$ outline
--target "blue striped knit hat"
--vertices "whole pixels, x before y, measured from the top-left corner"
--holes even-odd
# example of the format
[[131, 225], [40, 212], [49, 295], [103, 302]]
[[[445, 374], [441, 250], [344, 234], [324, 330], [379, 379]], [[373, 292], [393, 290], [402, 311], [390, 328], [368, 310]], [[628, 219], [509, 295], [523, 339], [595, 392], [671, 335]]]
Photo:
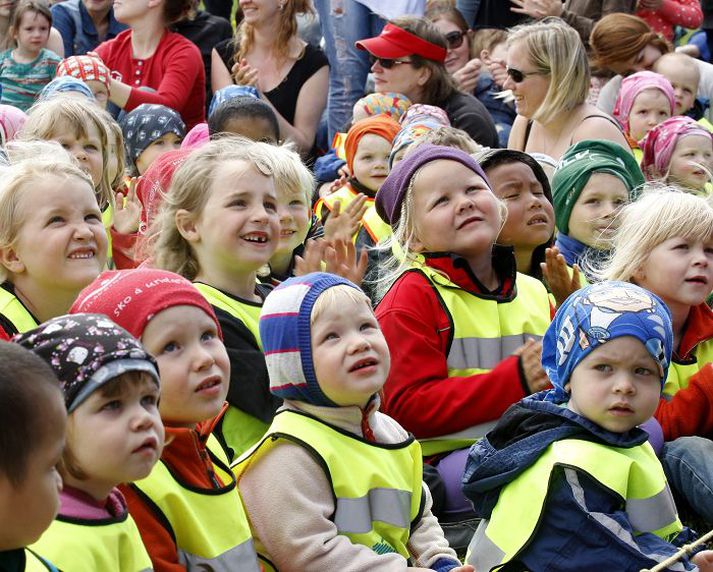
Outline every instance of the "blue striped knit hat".
[[316, 378], [312, 355], [310, 321], [313, 307], [317, 299], [325, 290], [338, 285], [345, 285], [358, 289], [356, 285], [349, 281], [336, 275], [320, 272], [315, 272], [304, 276], [289, 278], [269, 294], [263, 305], [260, 317], [259, 328], [270, 380], [270, 389], [273, 394], [285, 399], [304, 402], [309, 404], [334, 407], [338, 406], [323, 393]]

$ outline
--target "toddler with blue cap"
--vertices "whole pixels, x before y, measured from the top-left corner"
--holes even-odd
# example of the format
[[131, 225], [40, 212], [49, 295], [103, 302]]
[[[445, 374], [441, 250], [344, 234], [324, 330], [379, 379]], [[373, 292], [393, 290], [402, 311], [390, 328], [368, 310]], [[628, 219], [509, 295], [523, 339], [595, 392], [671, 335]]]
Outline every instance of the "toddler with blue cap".
[[[493, 430], [471, 448], [462, 487], [482, 520], [469, 548], [468, 561], [480, 571], [507, 564], [530, 570], [639, 570], [652, 567], [671, 556], [681, 543], [690, 541], [690, 531], [681, 525], [663, 469], [640, 425], [651, 418], [658, 405], [670, 363], [673, 343], [671, 315], [665, 304], [655, 295], [631, 283], [608, 281], [579, 290], [566, 299], [544, 336], [542, 362], [554, 388], [531, 396], [510, 407]], [[710, 570], [713, 552], [705, 551], [670, 566], [666, 570]]]
[[423, 484], [420, 444], [391, 418], [379, 412], [379, 393], [387, 378], [390, 362], [389, 350], [366, 295], [350, 281], [328, 273], [314, 273], [285, 280], [265, 299], [260, 318], [260, 335], [266, 357], [271, 392], [285, 400], [262, 441], [240, 458], [232, 468], [236, 474], [258, 553], [276, 569], [313, 570], [400, 570], [429, 569], [439, 571], [473, 572], [472, 566], [461, 566], [431, 511], [431, 495]]

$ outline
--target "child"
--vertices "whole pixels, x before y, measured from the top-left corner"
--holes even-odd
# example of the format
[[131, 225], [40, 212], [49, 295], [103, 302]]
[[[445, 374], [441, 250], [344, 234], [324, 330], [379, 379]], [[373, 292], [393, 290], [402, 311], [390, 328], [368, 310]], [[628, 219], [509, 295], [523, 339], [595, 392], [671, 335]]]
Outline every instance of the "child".
[[556, 246], [568, 265], [583, 268], [588, 279], [593, 279], [591, 266], [610, 249], [610, 242], [617, 225], [616, 215], [621, 207], [635, 197], [637, 187], [645, 182], [640, 170], [631, 154], [617, 144], [600, 140], [584, 140], [571, 147], [562, 157], [552, 180], [552, 191], [557, 231]]
[[[619, 282], [607, 282], [586, 287], [567, 298], [544, 337], [542, 361], [555, 389], [529, 397], [508, 410], [494, 430], [472, 448], [463, 480], [465, 492], [483, 519], [471, 543], [469, 562], [482, 572], [506, 563], [514, 569], [598, 571], [602, 570], [635, 571], [651, 567], [675, 553], [682, 527], [663, 471], [640, 425], [654, 414], [668, 369], [672, 348], [671, 315], [660, 299], [635, 285]], [[665, 570], [695, 569], [687, 559]], [[709, 560], [710, 552], [693, 557], [693, 562]], [[711, 564], [701, 566], [700, 570], [712, 570]]]
[[367, 197], [366, 204], [367, 209], [361, 220], [360, 226], [352, 238], [356, 240], [359, 228], [365, 226], [373, 245], [390, 234], [388, 226], [378, 216], [373, 206], [373, 199], [386, 178], [389, 168], [388, 163], [393, 141], [399, 130], [398, 124], [384, 114], [359, 121], [350, 128], [345, 141], [345, 149], [347, 166], [351, 176], [348, 183], [338, 190], [317, 202], [313, 211], [324, 223], [336, 204], [340, 203], [340, 210], [344, 211], [361, 193]]
[[102, 109], [106, 109], [109, 95], [110, 71], [100, 59], [84, 55], [76, 55], [62, 60], [57, 69], [57, 77], [69, 76], [84, 81], [90, 89], [94, 96], [96, 101]]
[[4, 523], [0, 530], [0, 569], [7, 572], [21, 572], [25, 570], [48, 570], [57, 572], [55, 568], [34, 552], [24, 547], [37, 541], [42, 533], [49, 527], [57, 513], [62, 482], [56, 468], [62, 455], [66, 422], [66, 412], [55, 374], [44, 361], [29, 351], [12, 344], [0, 343], [0, 357], [3, 367], [0, 371], [0, 419], [2, 423], [0, 434], [0, 522]]
[[280, 226], [274, 176], [278, 156], [269, 144], [233, 138], [222, 138], [211, 142], [193, 152], [177, 170], [152, 232], [154, 265], [175, 272], [194, 282], [216, 311], [231, 362], [231, 381], [227, 398], [230, 407], [214, 431], [231, 460], [259, 440], [272, 419], [279, 403], [269, 392], [269, 382], [258, 329], [258, 318], [263, 299], [271, 287], [257, 283], [257, 271], [269, 261], [279, 243]]
[[0, 84], [2, 88], [0, 102], [14, 106], [26, 111], [31, 107], [42, 88], [55, 77], [56, 70], [61, 58], [46, 48], [52, 24], [52, 17], [48, 5], [41, 0], [21, 0], [16, 6], [11, 19], [10, 34], [18, 46], [0, 53]]
[[151, 569], [151, 563], [134, 521], [129, 514], [124, 498], [116, 487], [120, 484], [146, 478], [159, 459], [164, 441], [164, 433], [158, 410], [159, 379], [155, 361], [135, 338], [104, 316], [93, 314], [80, 314], [54, 318], [15, 338], [14, 342], [32, 351], [50, 365], [60, 381], [68, 414], [65, 448], [59, 468], [64, 484], [60, 497], [61, 505], [57, 518], [32, 548], [52, 560], [60, 569], [77, 571], [116, 570], [135, 572]]
[[156, 359], [161, 373], [161, 397], [159, 408], [167, 439], [160, 461], [148, 477], [121, 488], [157, 572], [190, 568], [258, 571], [258, 566], [247, 520], [243, 511], [234, 478], [218, 443], [210, 431], [221, 415], [228, 388], [230, 363], [221, 338], [221, 330], [212, 308], [191, 283], [176, 274], [160, 270], [138, 269], [137, 270], [105, 272], [80, 293], [70, 312], [97, 312], [110, 317], [137, 338]]
[[0, 338], [7, 340], [15, 333], [28, 331], [42, 322], [66, 312], [80, 291], [100, 273], [104, 266], [107, 254], [107, 238], [92, 183], [87, 174], [74, 165], [69, 157], [62, 163], [58, 154], [55, 159], [35, 158], [22, 161], [2, 171], [3, 190], [0, 194], [0, 223], [0, 265], [2, 284], [0, 288]]
[[6, 143], [13, 140], [24, 125], [27, 118], [26, 113], [19, 109], [13, 106], [0, 104], [0, 144], [4, 147]]
[[[208, 117], [208, 128], [210, 136], [214, 137], [221, 133], [227, 133], [244, 136], [254, 141], [260, 141], [273, 144], [277, 144], [279, 140], [279, 125], [274, 111], [268, 104], [259, 99], [248, 96], [239, 96], [224, 101], [215, 107]], [[239, 86], [229, 86], [225, 89]]]
[[612, 114], [621, 126], [637, 161], [641, 160], [642, 153], [639, 146], [639, 142], [650, 129], [672, 116], [674, 109], [674, 91], [669, 81], [661, 75], [650, 71], [640, 71], [623, 79], [616, 103]]
[[72, 77], [64, 76], [54, 79], [44, 86], [38, 97], [38, 101], [44, 101], [59, 95], [66, 97], [77, 97], [85, 103], [88, 100], [94, 102], [95, 100], [93, 93], [83, 81]]
[[419, 569], [472, 571], [472, 567], [461, 567], [430, 510], [431, 498], [422, 481], [422, 467], [419, 444], [393, 420], [379, 412], [379, 393], [389, 372], [389, 350], [366, 296], [351, 282], [330, 274], [314, 273], [286, 280], [267, 297], [259, 320], [270, 376], [271, 391], [286, 401], [261, 442], [234, 466], [259, 552], [268, 569], [313, 570], [410, 570], [408, 560]]
[[[392, 352], [392, 368], [384, 390], [386, 411], [421, 441], [424, 455], [436, 468], [450, 466], [450, 474], [462, 474], [467, 449], [508, 407], [528, 393], [544, 388], [548, 382], [539, 365], [539, 340], [549, 324], [551, 309], [546, 289], [538, 280], [516, 272], [516, 263], [511, 249], [494, 245], [506, 214], [505, 204], [498, 200], [480, 166], [464, 151], [424, 144], [411, 151], [395, 166], [376, 197], [377, 212], [395, 229], [391, 248], [398, 254], [379, 288], [387, 291], [375, 311]], [[456, 477], [448, 494], [446, 510], [454, 515], [470, 513]]]
[[697, 120], [703, 119], [703, 122], [710, 124], [703, 116], [705, 110], [700, 101], [696, 99], [700, 78], [700, 70], [695, 60], [687, 54], [673, 52], [661, 56], [654, 64], [653, 71], [662, 75], [669, 81], [674, 89], [674, 100], [675, 104], [674, 115], [687, 115]]
[[658, 125], [649, 132], [642, 142], [643, 157], [641, 163], [642, 171], [648, 181], [658, 180], [675, 185], [694, 193], [707, 194], [711, 177], [713, 173], [713, 135], [699, 123], [687, 116], [675, 116]]
[[180, 149], [180, 144], [186, 134], [186, 127], [178, 113], [165, 106], [157, 104], [142, 104], [125, 115], [121, 121], [126, 156], [129, 162], [129, 168], [133, 176], [142, 175], [157, 158], [168, 151]]

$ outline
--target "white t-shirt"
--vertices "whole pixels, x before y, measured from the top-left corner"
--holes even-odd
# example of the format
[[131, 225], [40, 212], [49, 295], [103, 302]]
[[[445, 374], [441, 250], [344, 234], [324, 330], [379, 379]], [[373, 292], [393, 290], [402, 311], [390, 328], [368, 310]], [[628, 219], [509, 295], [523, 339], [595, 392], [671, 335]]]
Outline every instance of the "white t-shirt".
[[426, 5], [426, 0], [355, 0], [368, 8], [373, 12], [388, 20], [400, 16], [408, 15], [423, 16]]

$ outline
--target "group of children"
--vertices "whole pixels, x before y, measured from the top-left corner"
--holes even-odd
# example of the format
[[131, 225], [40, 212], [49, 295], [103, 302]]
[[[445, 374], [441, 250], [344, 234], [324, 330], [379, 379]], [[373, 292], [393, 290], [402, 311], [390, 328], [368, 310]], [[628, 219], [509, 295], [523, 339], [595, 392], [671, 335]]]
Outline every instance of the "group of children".
[[[713, 522], [713, 504], [695, 485], [713, 474], [710, 458], [696, 455], [713, 429], [713, 314], [707, 301], [713, 289], [713, 204], [707, 199], [713, 139], [706, 127], [685, 116], [694, 80], [675, 59], [625, 79], [615, 115], [641, 154], [641, 163], [614, 142], [585, 140], [567, 150], [551, 179], [535, 159], [520, 151], [483, 149], [450, 124], [444, 111], [391, 94], [375, 94], [356, 104], [355, 121], [343, 139], [344, 185], [316, 200], [313, 176], [290, 145], [280, 145], [276, 115], [249, 89], [232, 86], [217, 94], [208, 123], [187, 131], [179, 115], [163, 106], [141, 105], [117, 123], [101, 107], [102, 70], [89, 58], [61, 64], [78, 83], [63, 83], [30, 109], [14, 141], [5, 141], [6, 164], [0, 168], [0, 357], [0, 566], [9, 570], [457, 570], [638, 570], [661, 562], [694, 536], [679, 520], [672, 494]], [[713, 552], [703, 551], [667, 568], [713, 570]]]

